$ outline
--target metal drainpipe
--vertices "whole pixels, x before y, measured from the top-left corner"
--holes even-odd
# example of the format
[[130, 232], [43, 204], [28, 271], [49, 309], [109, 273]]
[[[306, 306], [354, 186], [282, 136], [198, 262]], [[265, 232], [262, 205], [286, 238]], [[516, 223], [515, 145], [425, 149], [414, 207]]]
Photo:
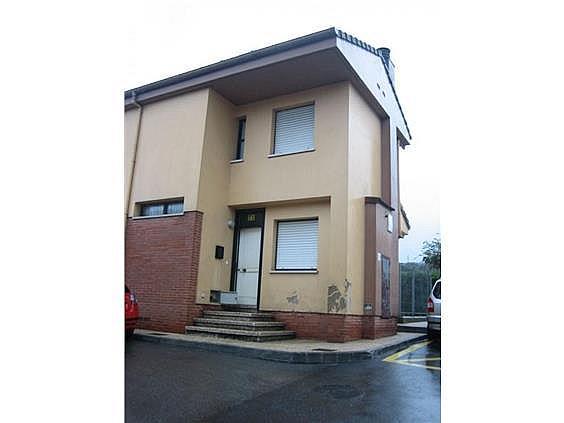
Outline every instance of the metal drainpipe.
[[132, 101], [133, 105], [139, 109], [139, 117], [136, 130], [136, 134], [133, 155], [132, 166], [129, 180], [129, 184], [127, 200], [126, 208], [125, 213], [125, 224], [127, 221], [128, 215], [130, 208], [131, 199], [132, 191], [132, 187], [134, 176], [138, 146], [139, 142], [140, 134], [140, 128], [142, 119], [143, 109], [142, 105], [136, 101], [136, 94], [134, 90], [132, 93]]

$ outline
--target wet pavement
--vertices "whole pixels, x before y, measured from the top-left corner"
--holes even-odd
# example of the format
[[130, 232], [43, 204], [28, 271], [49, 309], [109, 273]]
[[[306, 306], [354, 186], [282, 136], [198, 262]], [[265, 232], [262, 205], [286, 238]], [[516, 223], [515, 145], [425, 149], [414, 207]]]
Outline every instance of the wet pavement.
[[197, 351], [184, 348], [132, 340], [126, 344], [125, 365], [126, 422], [430, 422], [440, 422], [440, 341], [428, 341], [419, 343], [382, 359], [331, 365], [286, 364], [242, 357], [216, 352]]

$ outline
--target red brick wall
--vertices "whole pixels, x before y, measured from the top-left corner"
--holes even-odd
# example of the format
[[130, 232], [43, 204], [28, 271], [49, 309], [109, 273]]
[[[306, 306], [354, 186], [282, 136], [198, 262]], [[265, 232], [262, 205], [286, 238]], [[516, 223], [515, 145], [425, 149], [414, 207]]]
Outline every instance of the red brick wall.
[[194, 211], [178, 216], [142, 219], [129, 219], [127, 223], [125, 245], [125, 282], [136, 295], [139, 303], [141, 317], [138, 327], [146, 329], [184, 333], [186, 324], [191, 324], [192, 319], [200, 315], [202, 307], [196, 304], [196, 295], [202, 221], [202, 212]]
[[276, 320], [286, 323], [287, 329], [295, 331], [298, 338], [305, 338], [326, 340], [330, 342], [345, 342], [364, 338], [373, 339], [396, 334], [397, 328], [397, 323], [396, 319], [382, 319], [377, 316], [345, 315], [341, 314], [316, 313], [285, 312], [277, 311], [273, 313]]
[[395, 318], [383, 319], [377, 316], [362, 316], [362, 337], [368, 339], [374, 339], [386, 336], [396, 335], [397, 331], [397, 319]]

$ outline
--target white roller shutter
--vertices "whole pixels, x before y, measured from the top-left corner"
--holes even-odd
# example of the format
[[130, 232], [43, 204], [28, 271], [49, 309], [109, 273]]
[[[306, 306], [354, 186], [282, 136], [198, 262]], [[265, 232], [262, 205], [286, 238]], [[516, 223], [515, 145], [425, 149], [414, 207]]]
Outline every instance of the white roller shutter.
[[275, 131], [274, 154], [283, 154], [313, 149], [314, 147], [313, 139], [314, 123], [314, 104], [276, 112], [275, 127]]
[[276, 270], [313, 270], [317, 269], [318, 252], [318, 219], [314, 220], [292, 221], [284, 221], [278, 222], [277, 244], [276, 257]]

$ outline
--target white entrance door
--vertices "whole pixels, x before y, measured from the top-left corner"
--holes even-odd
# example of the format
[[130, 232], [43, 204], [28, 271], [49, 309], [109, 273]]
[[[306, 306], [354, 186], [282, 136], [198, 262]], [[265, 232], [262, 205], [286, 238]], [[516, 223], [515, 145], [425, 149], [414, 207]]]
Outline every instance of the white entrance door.
[[242, 228], [239, 232], [239, 243], [236, 282], [238, 300], [238, 304], [257, 306], [258, 283], [259, 275], [260, 252], [261, 242], [261, 227], [252, 227], [250, 228]]

